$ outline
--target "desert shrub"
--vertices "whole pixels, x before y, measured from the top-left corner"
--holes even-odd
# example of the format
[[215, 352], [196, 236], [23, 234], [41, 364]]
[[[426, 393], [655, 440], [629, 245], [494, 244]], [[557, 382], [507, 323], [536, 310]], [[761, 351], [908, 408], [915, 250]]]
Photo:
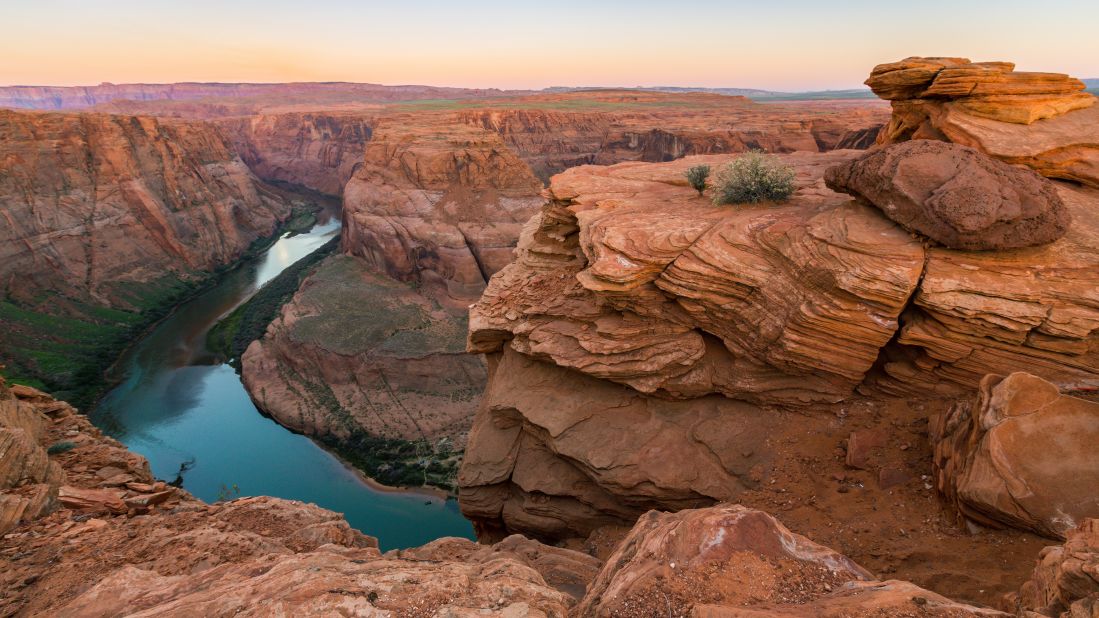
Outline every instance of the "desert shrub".
[[773, 156], [757, 151], [752, 151], [739, 157], [721, 168], [715, 178], [715, 189], [714, 204], [734, 204], [757, 203], [766, 201], [781, 202], [786, 201], [795, 191], [795, 171], [791, 167], [784, 165]]
[[707, 180], [711, 173], [711, 169], [709, 165], [698, 165], [688, 169], [685, 175], [691, 187], [695, 189], [701, 197], [705, 189]]
[[52, 444], [47, 450], [48, 455], [58, 455], [69, 451], [75, 448], [76, 444], [70, 441], [63, 441]]

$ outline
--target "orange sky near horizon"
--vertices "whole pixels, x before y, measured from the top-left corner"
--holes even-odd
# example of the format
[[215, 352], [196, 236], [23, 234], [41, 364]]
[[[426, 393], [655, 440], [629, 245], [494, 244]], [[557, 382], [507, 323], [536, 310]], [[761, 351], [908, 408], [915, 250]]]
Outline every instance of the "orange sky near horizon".
[[789, 0], [750, 3], [697, 0], [527, 3], [469, 0], [465, 4], [410, 0], [401, 4], [318, 0], [307, 3], [248, 0], [218, 3], [198, 0], [185, 4], [163, 0], [83, 2], [71, 0], [5, 0], [0, 11], [4, 34], [0, 41], [0, 85], [88, 85], [102, 82], [249, 81], [347, 81], [477, 87], [540, 88], [556, 85], [675, 85], [800, 90], [857, 88], [873, 65], [912, 55], [962, 55], [978, 60], [1013, 60], [1023, 69], [1065, 72], [1084, 78], [1099, 77], [1099, 2], [1048, 0], [1039, 12], [1032, 1], [979, 2], [927, 0], [918, 6], [856, 0], [829, 3]]

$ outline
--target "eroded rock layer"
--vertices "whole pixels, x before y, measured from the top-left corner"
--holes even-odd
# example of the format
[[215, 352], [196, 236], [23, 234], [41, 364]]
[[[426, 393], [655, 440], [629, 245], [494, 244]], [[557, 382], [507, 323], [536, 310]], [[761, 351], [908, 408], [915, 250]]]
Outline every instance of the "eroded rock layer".
[[344, 189], [344, 227], [341, 247], [349, 254], [363, 257], [377, 269], [400, 281], [413, 281], [432, 290], [439, 298], [460, 304], [478, 296], [490, 275], [507, 263], [520, 227], [539, 206], [541, 183], [515, 154], [508, 150], [498, 134], [473, 127], [449, 124], [429, 128], [410, 117], [381, 123], [366, 150], [365, 161]]
[[0, 110], [0, 293], [27, 299], [45, 291], [111, 306], [126, 306], [126, 285], [209, 269], [235, 260], [255, 239], [270, 234], [289, 213], [290, 205], [270, 194], [242, 162], [216, 128], [206, 123], [94, 114], [25, 113]]
[[[774, 406], [798, 407], [808, 414], [846, 414], [832, 402], [925, 400], [971, 392], [985, 374], [1024, 368], [1064, 389], [1099, 387], [1095, 303], [1098, 233], [1087, 213], [1099, 204], [1096, 191], [1055, 182], [1055, 190], [1075, 221], [1065, 236], [1039, 248], [970, 252], [928, 247], [874, 209], [833, 193], [823, 185], [823, 169], [858, 156], [852, 152], [780, 156], [797, 169], [799, 189], [787, 204], [720, 209], [685, 185], [684, 170], [700, 162], [719, 166], [727, 157], [693, 157], [670, 163], [577, 168], [553, 178], [545, 207], [523, 229], [515, 261], [495, 276], [470, 314], [469, 350], [489, 355], [490, 376], [459, 478], [462, 508], [488, 539], [513, 530], [552, 539], [585, 535], [600, 526], [628, 522], [645, 508], [678, 509], [748, 496], [775, 473], [777, 463], [751, 445], [765, 439], [805, 442], [776, 426]], [[885, 438], [851, 434], [846, 465], [865, 470], [861, 453]], [[883, 489], [907, 482], [917, 473], [882, 466], [876, 481]]]
[[1042, 175], [1099, 186], [1099, 108], [1096, 97], [1083, 91], [1085, 84], [1064, 74], [1015, 72], [1013, 63], [1004, 62], [973, 63], [963, 58], [909, 58], [902, 61], [876, 66], [866, 83], [881, 97], [892, 101], [893, 115], [888, 127], [879, 135], [879, 143], [887, 144], [912, 139], [933, 139], [949, 141], [972, 147], [1009, 163], [1030, 166]]
[[223, 120], [218, 123], [228, 134], [241, 158], [256, 175], [264, 180], [292, 183], [329, 195], [340, 196], [356, 165], [362, 161], [363, 152], [377, 121], [375, 114], [368, 112], [317, 112], [269, 113]]

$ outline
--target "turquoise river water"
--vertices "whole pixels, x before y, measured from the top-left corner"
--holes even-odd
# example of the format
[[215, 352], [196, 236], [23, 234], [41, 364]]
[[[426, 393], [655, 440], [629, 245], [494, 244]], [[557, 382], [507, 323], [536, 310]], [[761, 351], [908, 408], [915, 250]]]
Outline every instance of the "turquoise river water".
[[383, 550], [420, 545], [441, 536], [473, 537], [472, 525], [460, 515], [455, 501], [420, 493], [378, 491], [362, 481], [357, 474], [305, 436], [293, 433], [258, 412], [232, 367], [219, 362], [204, 348], [207, 331], [223, 316], [242, 303], [283, 270], [339, 233], [338, 216], [325, 212], [309, 233], [281, 237], [264, 254], [232, 271], [215, 286], [181, 306], [133, 346], [118, 363], [115, 371], [122, 382], [99, 403], [91, 418], [100, 428], [147, 458], [157, 478], [175, 480], [183, 465], [183, 487], [204, 501], [251, 495], [267, 495], [310, 502], [345, 515], [351, 526], [378, 538]]

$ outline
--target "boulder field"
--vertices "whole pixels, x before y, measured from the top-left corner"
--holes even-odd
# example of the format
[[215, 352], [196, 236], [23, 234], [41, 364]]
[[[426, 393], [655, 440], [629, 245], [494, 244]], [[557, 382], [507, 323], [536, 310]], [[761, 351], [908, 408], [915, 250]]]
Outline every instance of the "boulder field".
[[[1012, 614], [949, 599], [904, 580], [881, 580], [849, 557], [793, 532], [766, 512], [732, 504], [644, 515], [617, 546], [600, 551], [553, 547], [514, 534], [490, 546], [456, 538], [442, 538], [420, 547], [379, 553], [376, 540], [350, 528], [338, 514], [298, 502], [256, 496], [208, 505], [149, 478], [147, 462], [100, 433], [72, 407], [28, 387], [7, 388], [0, 379], [0, 439], [20, 441], [24, 450], [4, 449], [0, 462], [0, 500], [4, 533], [0, 540], [0, 609], [5, 615], [130, 616], [322, 616], [339, 615], [401, 618], [475, 616], [518, 618], [691, 617], [864, 616], [933, 616], [942, 617], [1057, 616], [1058, 610], [1092, 608], [1097, 596], [1095, 519], [1070, 532], [1065, 546], [1046, 548], [1028, 581], [1002, 601]], [[12, 516], [11, 504], [26, 506], [29, 496], [46, 496]], [[36, 476], [43, 463], [52, 471], [46, 477]], [[59, 439], [72, 446], [59, 450]]]

